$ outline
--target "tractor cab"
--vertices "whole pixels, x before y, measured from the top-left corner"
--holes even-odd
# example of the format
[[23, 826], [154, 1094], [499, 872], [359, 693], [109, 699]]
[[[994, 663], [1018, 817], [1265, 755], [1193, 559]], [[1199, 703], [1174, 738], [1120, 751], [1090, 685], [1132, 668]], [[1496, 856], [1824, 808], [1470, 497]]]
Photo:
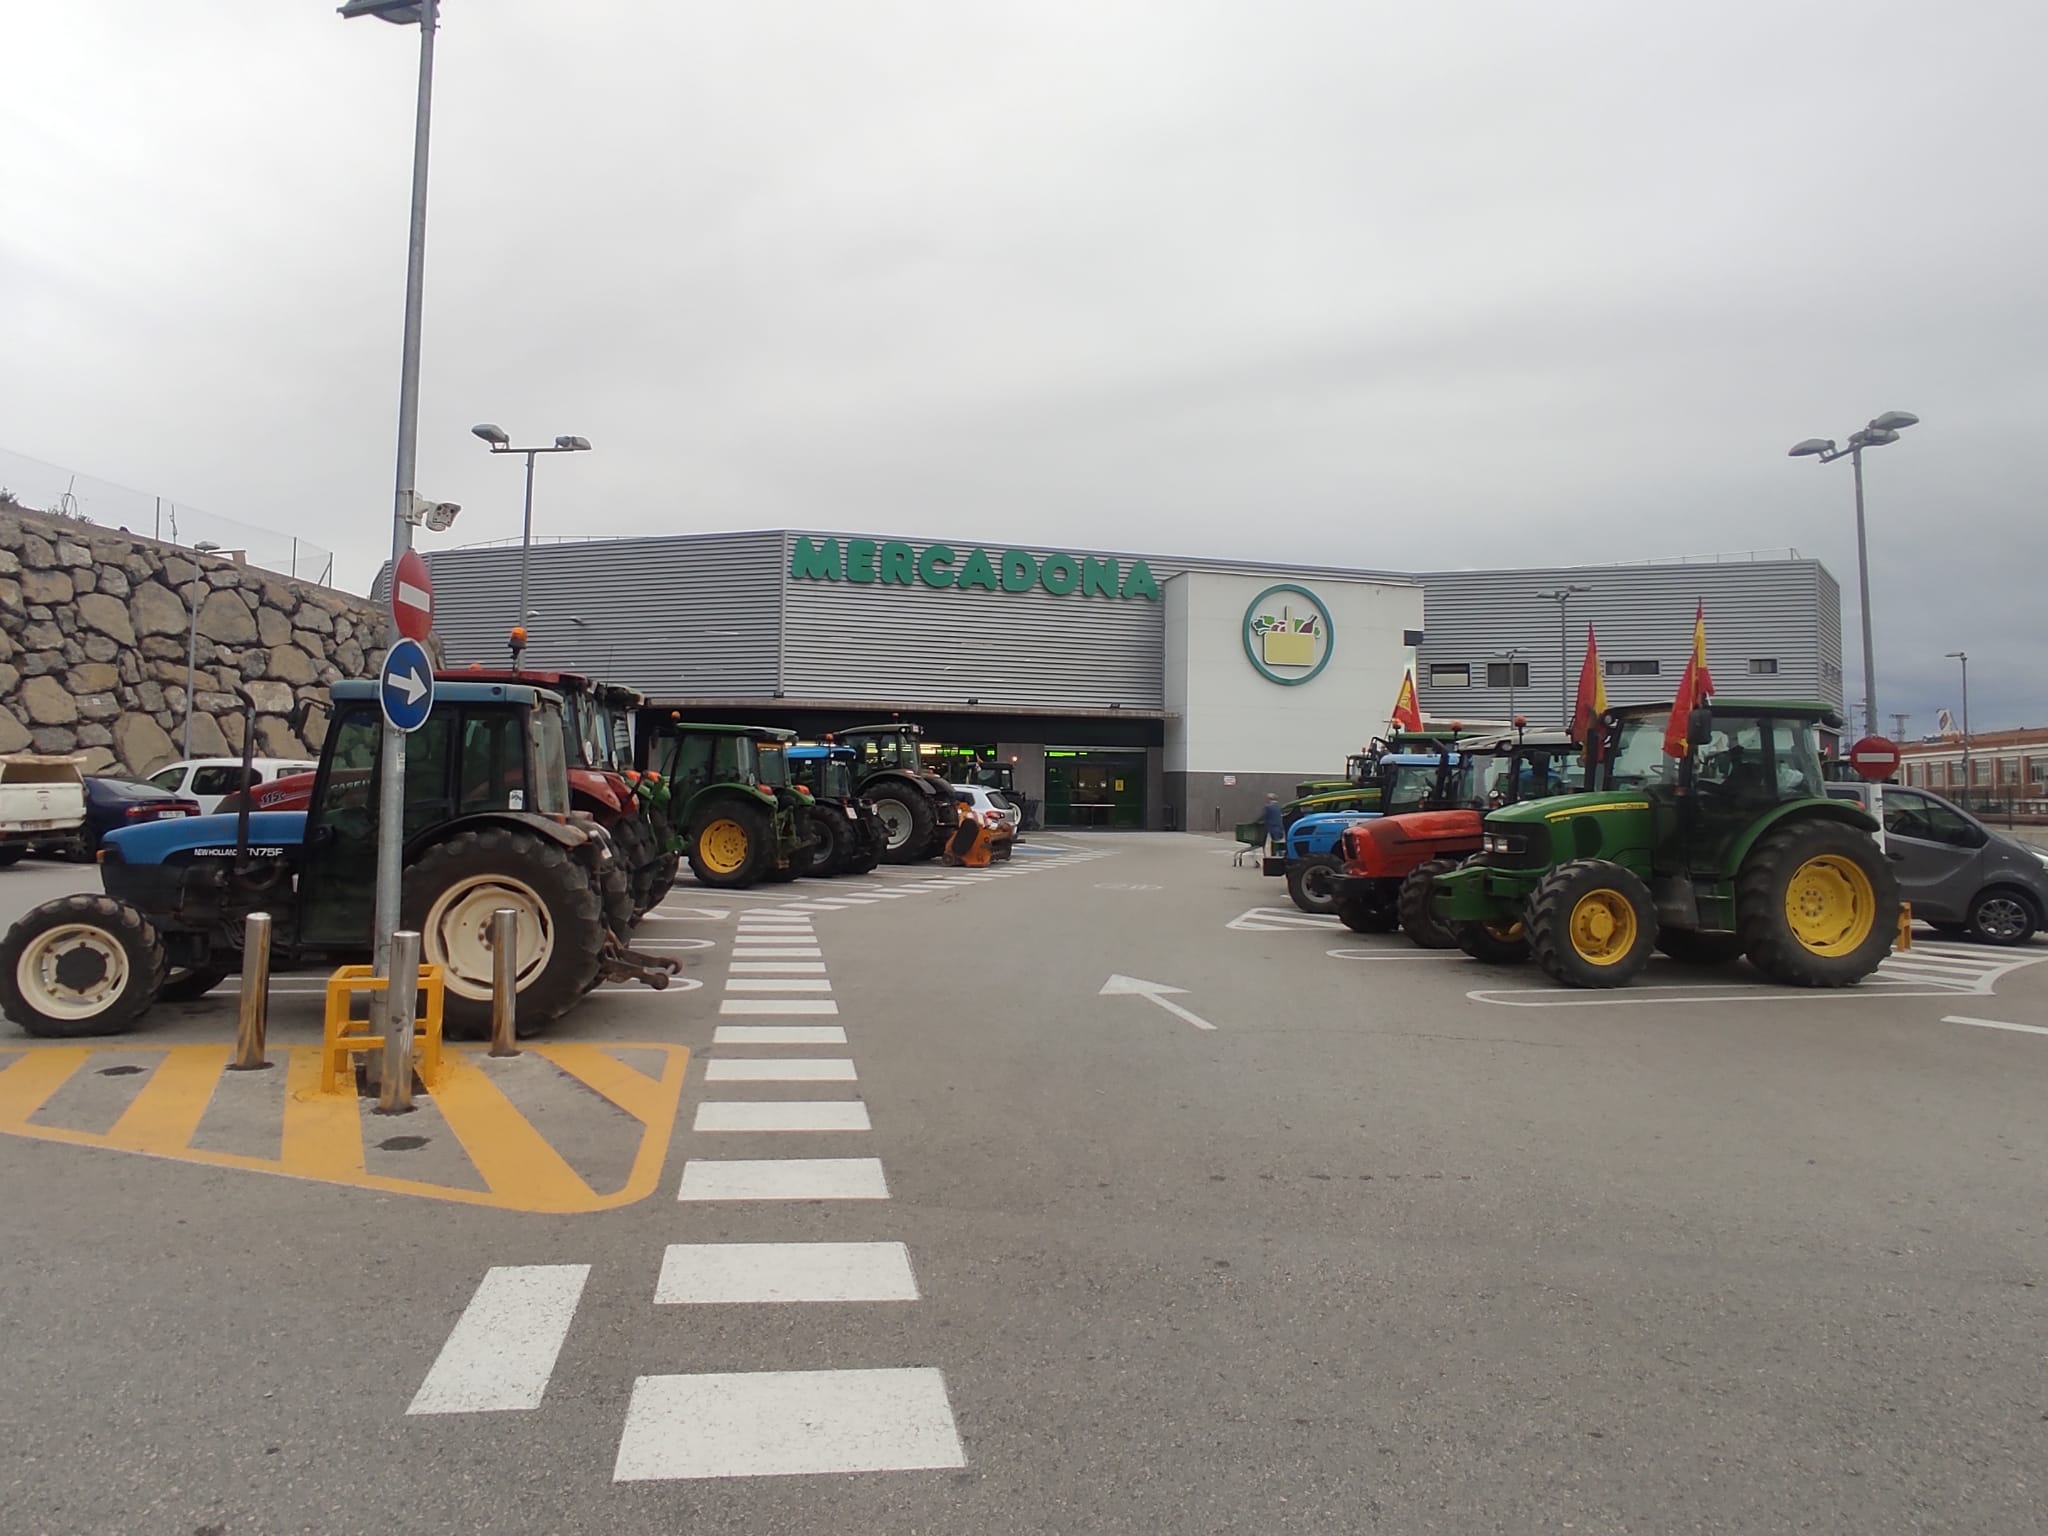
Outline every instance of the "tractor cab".
[[786, 749], [792, 780], [810, 793], [812, 804], [807, 814], [813, 835], [798, 852], [799, 873], [808, 876], [830, 876], [845, 873], [866, 873], [880, 862], [887, 840], [873, 805], [859, 796], [855, 779], [855, 751], [829, 740], [822, 743], [793, 744]]

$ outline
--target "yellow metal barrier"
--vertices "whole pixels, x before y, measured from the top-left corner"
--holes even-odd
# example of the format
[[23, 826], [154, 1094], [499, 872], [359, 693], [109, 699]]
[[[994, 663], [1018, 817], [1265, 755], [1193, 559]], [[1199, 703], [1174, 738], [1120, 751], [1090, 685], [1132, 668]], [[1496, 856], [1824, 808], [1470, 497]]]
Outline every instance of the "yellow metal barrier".
[[[384, 1049], [384, 1039], [367, 1015], [355, 1017], [351, 1003], [358, 993], [370, 998], [385, 991], [386, 983], [366, 964], [338, 967], [327, 983], [319, 1088], [322, 1093], [354, 1092], [352, 1056]], [[417, 989], [426, 995], [425, 1007], [420, 1011], [414, 1064], [418, 1077], [432, 1091], [441, 1076], [444, 980], [441, 966], [423, 963], [418, 969]], [[341, 1082], [345, 1068], [348, 1081], [345, 1089]]]
[[1912, 949], [1912, 911], [1909, 903], [1903, 903], [1900, 907], [1895, 945], [1895, 950], [1904, 951]]

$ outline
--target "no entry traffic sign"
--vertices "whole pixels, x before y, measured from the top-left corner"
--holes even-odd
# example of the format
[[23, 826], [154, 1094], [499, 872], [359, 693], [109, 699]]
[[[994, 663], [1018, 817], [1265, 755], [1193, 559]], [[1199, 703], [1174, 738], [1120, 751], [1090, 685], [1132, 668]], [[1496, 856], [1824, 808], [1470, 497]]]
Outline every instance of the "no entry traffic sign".
[[1851, 767], [1860, 777], [1871, 782], [1883, 782], [1895, 776], [1901, 762], [1900, 749], [1891, 740], [1878, 736], [1868, 736], [1857, 741], [1850, 747], [1848, 755]]
[[407, 549], [394, 567], [391, 594], [391, 609], [395, 626], [402, 637], [425, 644], [432, 631], [433, 617], [432, 581], [426, 563], [416, 550]]

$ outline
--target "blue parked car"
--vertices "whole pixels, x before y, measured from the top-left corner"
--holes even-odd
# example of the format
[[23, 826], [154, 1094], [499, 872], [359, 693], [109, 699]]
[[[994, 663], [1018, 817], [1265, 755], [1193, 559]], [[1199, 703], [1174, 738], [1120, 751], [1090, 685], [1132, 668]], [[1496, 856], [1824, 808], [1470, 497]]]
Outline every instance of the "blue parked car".
[[1427, 809], [1449, 793], [1461, 759], [1456, 752], [1387, 754], [1380, 759], [1381, 810], [1369, 812], [1349, 811], [1319, 813], [1301, 817], [1288, 828], [1283, 866], [1290, 898], [1302, 911], [1333, 915], [1337, 904], [1334, 877], [1343, 871], [1336, 845], [1344, 830], [1360, 820]]

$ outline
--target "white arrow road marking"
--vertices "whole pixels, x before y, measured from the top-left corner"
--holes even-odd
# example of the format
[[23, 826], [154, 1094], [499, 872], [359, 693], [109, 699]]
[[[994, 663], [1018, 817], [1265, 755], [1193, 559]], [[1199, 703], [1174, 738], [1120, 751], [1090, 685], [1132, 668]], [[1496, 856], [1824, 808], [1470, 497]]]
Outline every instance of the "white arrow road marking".
[[408, 705], [414, 704], [428, 692], [428, 686], [415, 671], [408, 670], [401, 672], [389, 672], [385, 682], [404, 691], [405, 701]]
[[1217, 1027], [1184, 1007], [1169, 1000], [1169, 995], [1186, 995], [1186, 989], [1113, 973], [1100, 990], [1099, 995], [1138, 995], [1203, 1030], [1213, 1030]]
[[397, 602], [401, 605], [424, 611], [431, 610], [431, 592], [400, 580], [397, 584]]

